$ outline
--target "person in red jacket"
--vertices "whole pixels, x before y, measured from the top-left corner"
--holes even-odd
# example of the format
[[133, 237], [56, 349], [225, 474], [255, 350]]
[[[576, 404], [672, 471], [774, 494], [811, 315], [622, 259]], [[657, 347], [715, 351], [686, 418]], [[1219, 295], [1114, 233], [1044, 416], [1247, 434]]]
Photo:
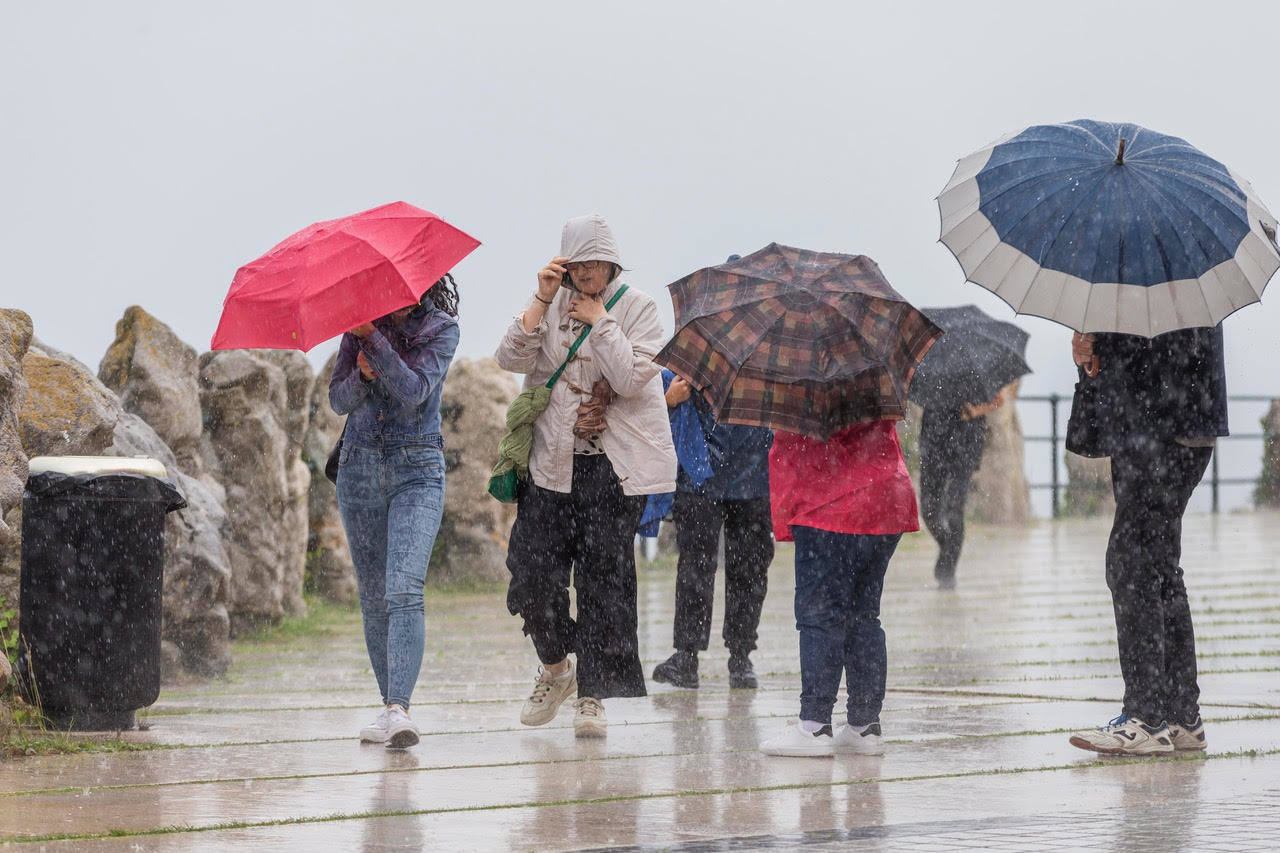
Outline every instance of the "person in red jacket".
[[[883, 420], [849, 427], [823, 441], [778, 431], [770, 455], [771, 508], [776, 539], [795, 542], [795, 610], [800, 648], [801, 690], [799, 723], [761, 744], [763, 754], [787, 756], [829, 756], [837, 752], [878, 755], [884, 753], [879, 715], [884, 701], [887, 663], [885, 635], [879, 619], [881, 593], [887, 566], [903, 533], [919, 529], [916, 500], [893, 421]], [[832, 713], [843, 673], [848, 686], [847, 723], [833, 733]]]

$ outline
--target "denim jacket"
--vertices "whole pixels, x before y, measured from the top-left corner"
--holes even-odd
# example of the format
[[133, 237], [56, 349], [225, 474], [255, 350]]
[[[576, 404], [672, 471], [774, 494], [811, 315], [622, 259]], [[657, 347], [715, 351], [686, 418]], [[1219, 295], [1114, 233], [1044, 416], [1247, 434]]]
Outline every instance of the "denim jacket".
[[[349, 414], [344, 441], [357, 445], [381, 445], [440, 444], [440, 401], [443, 382], [459, 341], [459, 329], [456, 319], [431, 305], [414, 310], [399, 326], [385, 318], [374, 322], [375, 331], [363, 340], [350, 333], [343, 334], [329, 388], [329, 403], [337, 414]], [[363, 352], [376, 376], [367, 382], [361, 375], [356, 360], [358, 352]]]

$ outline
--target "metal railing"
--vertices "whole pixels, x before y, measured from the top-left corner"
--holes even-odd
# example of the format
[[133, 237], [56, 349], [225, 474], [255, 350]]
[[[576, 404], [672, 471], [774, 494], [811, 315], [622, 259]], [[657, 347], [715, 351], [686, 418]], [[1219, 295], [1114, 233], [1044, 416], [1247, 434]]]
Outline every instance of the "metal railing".
[[[1036, 490], [1051, 489], [1052, 518], [1060, 517], [1060, 494], [1065, 488], [1060, 472], [1064, 464], [1065, 448], [1060, 451], [1059, 446], [1065, 439], [1064, 429], [1060, 429], [1060, 414], [1064, 411], [1069, 414], [1072, 396], [1055, 394], [1045, 395], [1019, 395], [1016, 402], [1047, 403], [1050, 411], [1050, 435], [1023, 435], [1025, 442], [1048, 442], [1050, 447], [1050, 463], [1051, 479], [1049, 483], [1030, 483], [1029, 488]], [[1212, 513], [1218, 513], [1220, 509], [1220, 487], [1226, 485], [1257, 485], [1260, 477], [1221, 477], [1219, 469], [1219, 456], [1216, 449], [1211, 458], [1209, 477], [1197, 486], [1208, 485], [1211, 490]], [[1228, 403], [1269, 403], [1280, 396], [1256, 395], [1227, 395]], [[1266, 436], [1263, 432], [1233, 433], [1220, 439], [1238, 441], [1247, 440], [1261, 442]], [[1096, 488], [1109, 488], [1109, 484], [1097, 484]]]

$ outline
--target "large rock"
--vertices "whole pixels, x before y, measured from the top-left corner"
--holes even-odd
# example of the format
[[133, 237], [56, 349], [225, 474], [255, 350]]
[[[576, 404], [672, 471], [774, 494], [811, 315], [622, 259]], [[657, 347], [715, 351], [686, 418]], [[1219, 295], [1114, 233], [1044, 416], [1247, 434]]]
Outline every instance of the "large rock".
[[0, 536], [3, 536], [3, 518], [11, 508], [20, 504], [27, 473], [27, 458], [22, 445], [19, 426], [19, 413], [28, 386], [23, 371], [23, 360], [32, 338], [32, 320], [23, 312], [12, 309], [0, 309]]
[[233, 632], [259, 624], [278, 622], [284, 615], [305, 613], [302, 592], [307, 534], [307, 488], [310, 476], [301, 460], [302, 420], [289, 410], [291, 388], [297, 401], [302, 383], [281, 365], [294, 359], [245, 350], [206, 352], [200, 359], [201, 404], [206, 428], [201, 443], [205, 466], [225, 489], [229, 531], [227, 544], [232, 574], [230, 609]]
[[448, 582], [463, 580], [493, 581], [507, 578], [505, 560], [507, 544], [514, 515], [514, 507], [497, 502], [486, 493], [487, 485], [505, 427], [506, 407], [519, 391], [514, 380], [491, 359], [455, 359], [443, 387], [441, 408], [446, 468], [446, 493], [443, 518], [430, 568], [432, 578]]
[[173, 645], [188, 671], [199, 674], [223, 673], [230, 661], [229, 634], [226, 608], [230, 567], [222, 541], [225, 519], [220, 503], [206, 485], [184, 473], [172, 451], [143, 419], [125, 410], [119, 398], [77, 359], [34, 340], [24, 361], [30, 388], [20, 416], [25, 449], [31, 455], [64, 455], [149, 456], [162, 462], [190, 505], [167, 516], [165, 534], [164, 640]]
[[1114, 515], [1115, 505], [1111, 484], [1110, 457], [1093, 458], [1085, 457], [1066, 451], [1064, 456], [1067, 478], [1060, 508], [1061, 515], [1068, 516]]
[[308, 499], [309, 531], [307, 550], [307, 570], [312, 588], [324, 598], [341, 603], [351, 603], [357, 601], [358, 593], [351, 556], [337, 507], [335, 485], [324, 476], [324, 467], [331, 451], [341, 434], [346, 419], [334, 412], [328, 402], [328, 387], [336, 357], [336, 352], [320, 370], [314, 383], [308, 410], [310, 414], [303, 451], [303, 458], [310, 472], [310, 487]]
[[28, 388], [21, 364], [32, 338], [32, 320], [23, 312], [12, 309], [0, 309], [0, 612], [18, 607], [20, 516], [21, 499], [27, 475], [27, 455], [22, 447], [19, 414]]
[[265, 350], [260, 355], [279, 366], [285, 375], [286, 405], [284, 424], [289, 443], [285, 463], [289, 491], [281, 533], [288, 538], [282, 545], [298, 557], [286, 561], [284, 606], [287, 613], [294, 615], [305, 615], [306, 607], [303, 595], [309, 534], [309, 498], [311, 472], [303, 457], [305, 441], [310, 418], [310, 407], [315, 375], [310, 363], [302, 352], [295, 350]]
[[1031, 519], [1030, 487], [1025, 472], [1025, 454], [1024, 439], [1016, 404], [1019, 382], [1015, 381], [1002, 390], [1006, 404], [986, 415], [988, 434], [979, 469], [974, 476], [966, 507], [966, 515], [978, 521], [999, 524], [1024, 524]]
[[23, 447], [28, 456], [51, 455], [100, 455], [111, 445], [116, 424], [123, 412], [119, 399], [82, 364], [72, 357], [33, 339], [22, 364], [29, 391], [20, 416], [20, 429]]
[[1272, 400], [1267, 412], [1260, 420], [1263, 431], [1263, 451], [1259, 481], [1254, 491], [1254, 503], [1259, 508], [1280, 508], [1280, 400]]
[[137, 306], [131, 306], [117, 323], [115, 340], [108, 349], [99, 366], [98, 375], [101, 381], [118, 395], [125, 409], [146, 421], [172, 451], [183, 471], [192, 476], [199, 476], [201, 466], [198, 450], [202, 427], [198, 380], [198, 355], [196, 350], [184, 343], [164, 324]]

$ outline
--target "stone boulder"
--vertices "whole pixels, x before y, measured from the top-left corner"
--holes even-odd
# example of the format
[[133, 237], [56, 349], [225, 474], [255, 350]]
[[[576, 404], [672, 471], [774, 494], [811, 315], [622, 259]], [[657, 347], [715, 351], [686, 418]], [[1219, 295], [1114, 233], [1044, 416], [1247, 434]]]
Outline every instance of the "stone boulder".
[[1263, 451], [1260, 478], [1253, 495], [1256, 508], [1280, 509], [1280, 400], [1272, 400], [1266, 413], [1260, 420], [1263, 431]]
[[1060, 512], [1065, 516], [1085, 516], [1110, 515], [1114, 514], [1115, 504], [1111, 484], [1110, 457], [1093, 458], [1081, 456], [1064, 450], [1064, 460], [1068, 479], [1063, 490]]
[[27, 475], [27, 456], [22, 445], [19, 415], [27, 392], [27, 385], [22, 364], [32, 338], [32, 320], [23, 312], [12, 309], [0, 309], [0, 612], [18, 606], [19, 552], [21, 501]]
[[23, 448], [29, 457], [44, 455], [101, 455], [111, 445], [116, 425], [123, 411], [119, 399], [82, 364], [72, 357], [33, 339], [22, 364], [28, 385], [28, 393], [19, 419]]
[[27, 474], [27, 457], [22, 446], [19, 423], [19, 413], [28, 387], [23, 370], [23, 360], [32, 338], [32, 320], [23, 312], [11, 309], [0, 309], [0, 535], [3, 535], [3, 518], [10, 509], [20, 504]]
[[258, 354], [279, 366], [285, 375], [286, 407], [284, 423], [289, 443], [285, 463], [289, 491], [282, 533], [289, 538], [283, 545], [291, 553], [299, 556], [286, 562], [285, 593], [285, 611], [292, 615], [305, 615], [306, 607], [303, 596], [309, 535], [309, 494], [311, 482], [311, 472], [304, 459], [305, 440], [310, 419], [310, 407], [315, 374], [305, 355], [298, 350], [264, 350]]
[[988, 436], [979, 468], [974, 475], [966, 506], [966, 516], [978, 521], [997, 524], [1026, 524], [1031, 518], [1030, 490], [1025, 470], [1025, 443], [1016, 404], [1019, 382], [1015, 381], [1003, 389], [1005, 404], [987, 415]]
[[229, 532], [227, 543], [231, 569], [230, 613], [233, 632], [260, 624], [278, 622], [285, 614], [300, 615], [305, 611], [302, 595], [307, 534], [307, 488], [310, 476], [301, 460], [299, 418], [288, 410], [291, 396], [297, 401], [301, 386], [294, 367], [292, 380], [282, 363], [294, 360], [247, 349], [207, 352], [200, 358], [200, 393], [205, 428], [200, 445], [205, 467], [225, 489]]
[[131, 306], [117, 323], [115, 339], [100, 362], [98, 378], [119, 397], [125, 409], [146, 421], [172, 451], [183, 471], [192, 477], [200, 474], [199, 440], [203, 429], [198, 384], [198, 355], [196, 350], [184, 343], [164, 324], [138, 306]]
[[443, 518], [432, 559], [429, 577], [450, 583], [462, 580], [494, 581], [506, 579], [505, 555], [514, 513], [513, 505], [501, 504], [487, 494], [487, 485], [505, 427], [506, 408], [519, 390], [511, 375], [501, 369], [492, 358], [476, 360], [455, 359], [444, 383], [441, 408], [446, 468], [446, 493]]
[[185, 667], [194, 674], [223, 673], [230, 661], [229, 634], [226, 608], [230, 567], [222, 541], [225, 523], [223, 510], [215, 494], [200, 481], [185, 474], [171, 450], [143, 419], [125, 410], [120, 400], [83, 363], [34, 339], [23, 363], [30, 388], [20, 416], [24, 447], [29, 455], [64, 455], [149, 456], [162, 462], [190, 506], [167, 515], [165, 534], [164, 641], [174, 646]]
[[335, 485], [325, 477], [324, 468], [333, 447], [341, 435], [346, 418], [334, 412], [328, 402], [328, 386], [336, 358], [336, 351], [320, 370], [314, 383], [309, 405], [309, 418], [303, 450], [303, 458], [310, 472], [310, 488], [308, 497], [309, 533], [307, 548], [307, 571], [311, 588], [324, 598], [341, 603], [354, 603], [358, 597], [354, 568], [337, 506]]

